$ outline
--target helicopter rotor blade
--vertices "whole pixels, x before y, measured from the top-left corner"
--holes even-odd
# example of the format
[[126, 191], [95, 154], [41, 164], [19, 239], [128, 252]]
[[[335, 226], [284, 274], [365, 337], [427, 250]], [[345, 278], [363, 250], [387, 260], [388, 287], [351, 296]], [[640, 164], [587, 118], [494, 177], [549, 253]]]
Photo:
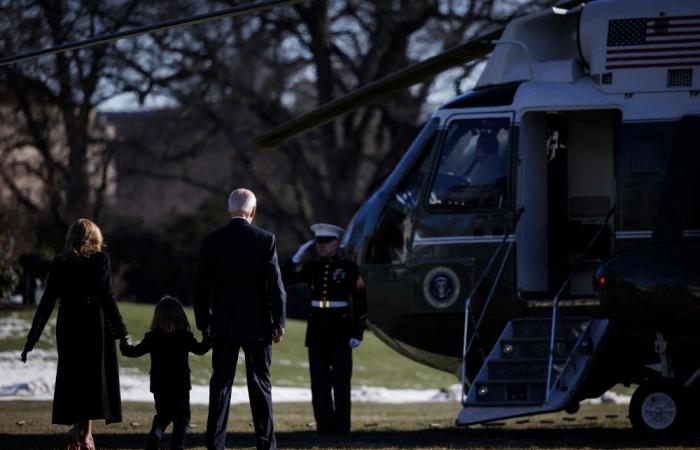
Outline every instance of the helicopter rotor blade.
[[[450, 68], [482, 58], [492, 51], [495, 45], [493, 41], [497, 40], [501, 35], [505, 27], [502, 27], [476, 37], [414, 65], [398, 71], [364, 86], [344, 96], [326, 103], [306, 114], [276, 126], [254, 138], [254, 147], [258, 149], [273, 149], [281, 145], [288, 139], [375, 101], [387, 95], [396, 90], [409, 87]], [[553, 7], [557, 9], [559, 14], [565, 14], [569, 12], [569, 8], [576, 8], [583, 4], [583, 0], [565, 0], [557, 3]]]
[[273, 149], [284, 143], [288, 139], [319, 125], [330, 121], [339, 116], [350, 112], [389, 94], [396, 90], [409, 87], [449, 69], [484, 57], [490, 53], [494, 46], [493, 41], [498, 39], [504, 28], [500, 28], [479, 36], [407, 68], [398, 71], [364, 86], [345, 96], [326, 103], [306, 114], [281, 124], [261, 134], [254, 139], [254, 146], [259, 149]]
[[304, 0], [264, 0], [259, 2], [246, 4], [211, 12], [171, 20], [99, 36], [79, 41], [62, 44], [56, 46], [0, 58], [0, 67], [10, 64], [33, 59], [47, 55], [91, 47], [128, 37], [132, 37], [148, 33], [165, 30], [185, 25], [201, 24], [224, 17], [232, 17], [255, 13], [281, 6], [299, 3]]

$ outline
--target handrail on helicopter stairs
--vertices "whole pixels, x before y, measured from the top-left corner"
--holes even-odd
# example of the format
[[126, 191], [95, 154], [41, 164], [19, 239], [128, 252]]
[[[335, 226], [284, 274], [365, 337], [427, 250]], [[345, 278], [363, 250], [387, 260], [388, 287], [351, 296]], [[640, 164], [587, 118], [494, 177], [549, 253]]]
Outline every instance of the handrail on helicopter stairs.
[[468, 334], [468, 324], [471, 319], [471, 303], [473, 297], [482, 283], [485, 279], [495, 261], [511, 235], [515, 232], [520, 219], [525, 210], [521, 205], [516, 212], [511, 225], [504, 235], [502, 240], [486, 267], [482, 272], [478, 280], [465, 300], [465, 312], [461, 376], [461, 395], [462, 403], [465, 403], [468, 394], [465, 389], [467, 357], [472, 346], [478, 335], [479, 327], [484, 317], [499, 281], [501, 277], [507, 260], [513, 245], [514, 241], [508, 242], [508, 246], [504, 254], [498, 271], [485, 302], [480, 315], [474, 326], [473, 339], [469, 341]]
[[[559, 300], [561, 295], [577, 270], [608, 223], [615, 210], [615, 204], [610, 209], [603, 222], [581, 255], [578, 259], [564, 282], [553, 299], [552, 304], [552, 314], [550, 336], [548, 361], [547, 370], [547, 376], [545, 388], [545, 403], [549, 400], [552, 384], [552, 375], [556, 337], [556, 328], [558, 316], [558, 312]], [[564, 367], [568, 367], [568, 361], [572, 359], [570, 355]], [[560, 378], [562, 373], [557, 377]], [[583, 336], [585, 332], [580, 335]]]

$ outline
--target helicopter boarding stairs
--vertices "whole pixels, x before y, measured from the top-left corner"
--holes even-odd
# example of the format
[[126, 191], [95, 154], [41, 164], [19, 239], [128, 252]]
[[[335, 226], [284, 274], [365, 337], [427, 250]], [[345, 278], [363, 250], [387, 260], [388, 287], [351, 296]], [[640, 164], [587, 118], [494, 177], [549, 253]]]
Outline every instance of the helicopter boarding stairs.
[[468, 425], [514, 417], [559, 411], [568, 407], [591, 367], [593, 359], [600, 348], [608, 328], [608, 320], [579, 317], [567, 317], [558, 320], [555, 329], [554, 349], [550, 363], [550, 346], [552, 326], [549, 318], [517, 318], [508, 323], [462, 400], [463, 407], [457, 419], [457, 425]]
[[[552, 312], [551, 317], [533, 317], [515, 318], [508, 323], [488, 355], [482, 351], [484, 362], [470, 385], [466, 378], [468, 356], [478, 338], [478, 331], [513, 245], [513, 240], [506, 246], [507, 234], [466, 301], [462, 366], [462, 409], [456, 420], [457, 425], [463, 426], [516, 417], [560, 411], [576, 404], [576, 396], [591, 370], [596, 356], [602, 347], [609, 328], [609, 320], [604, 318], [578, 317], [559, 317], [559, 300], [564, 290], [602, 230], [601, 226], [551, 303]], [[474, 320], [471, 308], [472, 297], [490, 269], [504, 246], [506, 248], [496, 277], [478, 319]], [[521, 209], [515, 217], [514, 229], [522, 213]], [[603, 224], [612, 216], [612, 208]]]

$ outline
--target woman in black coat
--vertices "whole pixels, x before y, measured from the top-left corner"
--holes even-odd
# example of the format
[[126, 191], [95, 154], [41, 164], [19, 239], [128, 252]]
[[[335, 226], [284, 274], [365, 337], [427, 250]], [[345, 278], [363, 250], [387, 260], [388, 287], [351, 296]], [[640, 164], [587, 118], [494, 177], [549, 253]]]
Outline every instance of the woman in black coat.
[[56, 300], [60, 299], [56, 328], [58, 360], [53, 407], [52, 423], [72, 425], [69, 434], [69, 449], [94, 449], [91, 427], [93, 419], [105, 419], [106, 423], [120, 422], [122, 418], [118, 368], [115, 339], [127, 340], [127, 332], [112, 292], [110, 262], [108, 256], [102, 252], [103, 242], [98, 226], [88, 219], [80, 219], [71, 225], [66, 236], [66, 244], [63, 253], [53, 259], [45, 291], [37, 310], [21, 358], [25, 363], [27, 353], [31, 351], [40, 337], [45, 325], [52, 313]]

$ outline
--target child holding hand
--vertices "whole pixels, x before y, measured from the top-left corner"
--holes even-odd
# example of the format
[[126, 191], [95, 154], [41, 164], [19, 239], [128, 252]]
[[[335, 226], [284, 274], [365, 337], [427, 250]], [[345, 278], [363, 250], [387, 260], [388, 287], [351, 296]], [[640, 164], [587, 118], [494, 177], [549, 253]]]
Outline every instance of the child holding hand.
[[146, 446], [146, 450], [157, 449], [167, 427], [172, 421], [173, 427], [171, 442], [171, 449], [184, 449], [185, 435], [190, 419], [190, 403], [189, 392], [191, 388], [188, 356], [189, 352], [199, 355], [205, 354], [211, 346], [207, 338], [199, 343], [190, 331], [189, 323], [181, 303], [176, 297], [164, 296], [156, 305], [150, 329], [139, 344], [121, 343], [120, 348], [123, 355], [129, 357], [138, 357], [150, 353], [151, 360], [150, 381], [150, 390], [154, 396], [156, 412]]

